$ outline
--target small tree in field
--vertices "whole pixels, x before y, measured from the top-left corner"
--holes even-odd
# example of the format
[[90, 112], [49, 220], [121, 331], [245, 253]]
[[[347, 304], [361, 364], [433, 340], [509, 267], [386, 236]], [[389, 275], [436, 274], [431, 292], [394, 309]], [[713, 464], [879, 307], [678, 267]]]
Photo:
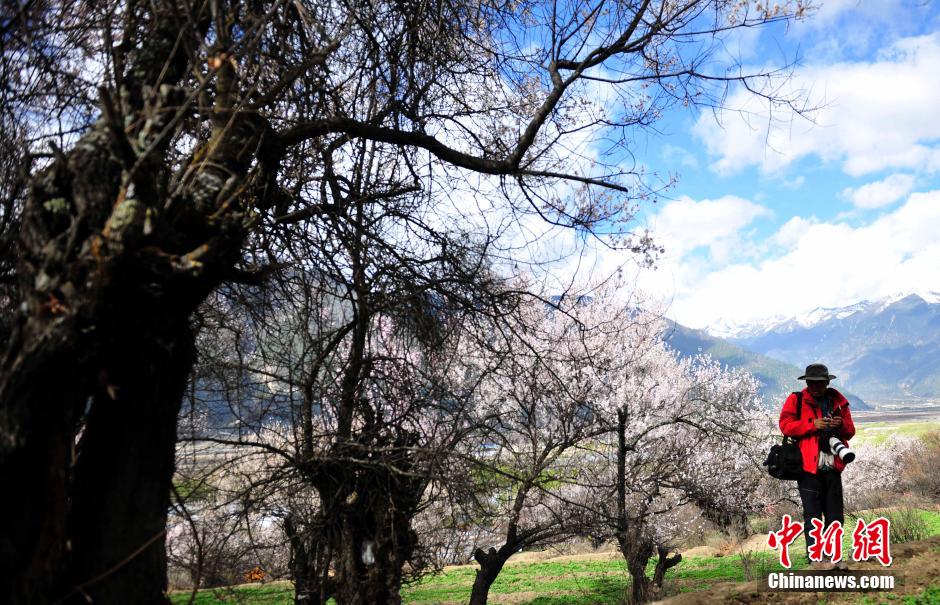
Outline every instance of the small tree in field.
[[489, 589], [508, 559], [521, 549], [550, 545], [572, 537], [590, 534], [595, 526], [589, 491], [582, 489], [585, 472], [594, 463], [591, 451], [606, 428], [598, 421], [597, 402], [607, 396], [606, 376], [621, 370], [625, 359], [617, 345], [624, 330], [652, 330], [655, 326], [637, 324], [650, 318], [631, 312], [626, 303], [604, 292], [590, 296], [574, 296], [551, 302], [532, 300], [521, 308], [518, 327], [508, 339], [482, 352], [482, 365], [493, 368], [480, 383], [473, 409], [486, 449], [474, 453], [482, 504], [476, 513], [491, 530], [487, 542], [474, 550], [474, 558], [479, 565], [469, 602], [475, 605], [486, 604]]
[[[611, 388], [602, 408], [610, 428], [604, 474], [597, 478], [598, 486], [608, 486], [602, 509], [610, 535], [617, 541], [632, 578], [632, 600], [643, 603], [662, 587], [666, 571], [680, 562], [681, 556], [673, 553], [679, 537], [689, 532], [687, 506], [697, 507], [702, 513], [728, 515], [757, 506], [753, 489], [743, 489], [744, 476], [753, 482], [757, 476], [743, 471], [753, 464], [744, 453], [750, 439], [747, 422], [757, 404], [757, 380], [745, 373], [727, 370], [715, 362], [700, 358], [680, 360], [661, 340], [654, 340], [644, 351], [622, 374], [611, 376]], [[654, 577], [646, 576], [647, 562], [656, 557]]]
[[[231, 288], [219, 294], [220, 300], [202, 315], [201, 361], [191, 381], [202, 399], [196, 407], [223, 407], [232, 413], [231, 425], [197, 437], [205, 442], [273, 455], [272, 465], [254, 478], [258, 493], [303, 491], [315, 494], [316, 507], [291, 498], [284, 501], [283, 525], [291, 551], [291, 571], [297, 603], [325, 602], [330, 598], [354, 600], [354, 592], [378, 603], [396, 600], [402, 580], [422, 574], [436, 559], [411, 522], [458, 483], [452, 479], [462, 468], [452, 453], [474, 435], [468, 404], [487, 368], [476, 364], [471, 372], [464, 352], [484, 347], [517, 296], [487, 283], [488, 273], [478, 267], [470, 277], [460, 263], [468, 262], [468, 243], [454, 242], [447, 256], [421, 267], [425, 274], [410, 273], [411, 281], [397, 277], [401, 258], [389, 259], [374, 252], [386, 243], [376, 237], [364, 241], [333, 238], [336, 230], [355, 229], [361, 220], [336, 216], [332, 225], [310, 241], [293, 243], [293, 268], [277, 272], [263, 288]], [[387, 211], [390, 205], [369, 218], [377, 232], [387, 230], [387, 237], [400, 237]], [[329, 264], [301, 271], [317, 246], [334, 246]], [[468, 299], [486, 303], [493, 317], [467, 310]], [[359, 270], [346, 272], [347, 262]]]
[[179, 587], [193, 588], [222, 586], [289, 577], [290, 553], [289, 542], [284, 530], [289, 511], [303, 505], [317, 507], [316, 495], [304, 490], [303, 486], [274, 481], [271, 476], [277, 467], [276, 457], [269, 453], [245, 450], [214, 455], [208, 450], [203, 455], [215, 460], [203, 460], [200, 466], [181, 468], [177, 474], [174, 504], [167, 530], [168, 566]]
[[[910, 489], [911, 480], [918, 476], [921, 460], [925, 452], [924, 444], [915, 437], [892, 435], [882, 443], [876, 444], [869, 443], [851, 444], [857, 458], [842, 472], [843, 488], [846, 512], [857, 512], [867, 509], [884, 506], [892, 506], [900, 500], [909, 500], [903, 493]], [[917, 464], [912, 467], [910, 463], [918, 459]]]

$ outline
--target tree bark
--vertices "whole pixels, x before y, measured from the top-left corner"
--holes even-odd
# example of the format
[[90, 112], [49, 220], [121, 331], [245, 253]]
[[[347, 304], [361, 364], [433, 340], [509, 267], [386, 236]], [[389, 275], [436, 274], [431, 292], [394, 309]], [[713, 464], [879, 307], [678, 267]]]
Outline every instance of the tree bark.
[[682, 559], [681, 554], [677, 553], [673, 556], [669, 556], [669, 550], [662, 547], [657, 547], [658, 558], [654, 574], [653, 583], [658, 589], [663, 589], [665, 573], [671, 568], [680, 563]]
[[[176, 417], [193, 359], [193, 337], [188, 326], [191, 312], [222, 279], [224, 268], [233, 266], [240, 248], [242, 234], [237, 229], [213, 240], [213, 248], [198, 272], [173, 270], [167, 254], [144, 251], [132, 231], [120, 231], [110, 210], [119, 199], [117, 169], [99, 126], [94, 128], [69, 155], [37, 176], [23, 217], [21, 282], [22, 304], [10, 344], [0, 364], [0, 476], [17, 489], [20, 497], [3, 499], [0, 509], [4, 519], [17, 519], [16, 527], [0, 537], [0, 567], [11, 570], [0, 579], [0, 602], [29, 605], [95, 597], [95, 603], [165, 603], [165, 556], [163, 539], [173, 471]], [[188, 250], [207, 233], [199, 220], [166, 226], [151, 236], [151, 242], [167, 251]], [[77, 212], [66, 223], [49, 213], [44, 206], [53, 198]], [[187, 238], [184, 227], [195, 231]]]
[[322, 605], [331, 597], [334, 589], [328, 574], [330, 557], [323, 541], [322, 532], [315, 532], [299, 523], [293, 514], [289, 514], [284, 521], [284, 528], [290, 544], [290, 571], [294, 586], [294, 605]]
[[476, 573], [469, 601], [470, 605], [486, 605], [488, 598], [488, 592], [493, 583], [512, 554], [514, 549], [505, 545], [498, 550], [491, 547], [487, 553], [478, 548], [473, 555], [475, 559], [481, 567]]
[[132, 594], [134, 603], [166, 604], [165, 532], [174, 465], [177, 416], [194, 355], [194, 342], [185, 317], [178, 317], [158, 334], [132, 333], [114, 343], [114, 355], [108, 359], [102, 383], [96, 391], [80, 441], [73, 473], [72, 506], [68, 527], [72, 550], [69, 590], [75, 603], [84, 603], [88, 597], [96, 604], [127, 603]]
[[[654, 546], [653, 542], [641, 535], [640, 531], [634, 527], [628, 531], [619, 533], [617, 537], [621, 552], [625, 558], [632, 582], [631, 595], [631, 602], [639, 604], [648, 602], [661, 590], [664, 584], [665, 575], [668, 570], [681, 562], [682, 558], [680, 553], [669, 557], [669, 549], [659, 546]], [[646, 568], [655, 551], [657, 557], [657, 561], [652, 579], [646, 575]]]
[[[0, 473], [19, 489], [19, 498], [3, 499], [4, 518], [20, 520], [0, 540], [0, 556], [13, 570], [4, 576], [0, 601], [12, 603], [44, 603], [52, 601], [108, 603], [166, 603], [165, 528], [174, 463], [177, 414], [193, 359], [193, 336], [188, 326], [189, 308], [173, 308], [166, 319], [160, 319], [156, 309], [144, 307], [126, 312], [94, 330], [94, 338], [81, 338], [81, 330], [65, 322], [46, 331], [49, 349], [28, 344], [43, 341], [28, 333], [6, 359], [2, 396], [6, 449], [0, 457]], [[27, 321], [24, 332], [39, 324]]]
[[638, 604], [649, 601], [650, 593], [650, 580], [646, 574], [646, 567], [653, 553], [653, 545], [643, 534], [642, 527], [636, 520], [628, 518], [626, 496], [626, 456], [628, 449], [626, 438], [627, 410], [621, 407], [617, 412], [618, 421], [617, 484], [617, 503], [616, 536], [621, 552], [625, 558], [632, 581], [631, 594], [631, 601]]
[[[29, 195], [22, 214], [17, 272], [20, 307], [16, 311], [13, 333], [0, 364], [0, 475], [18, 496], [1, 499], [0, 513], [9, 526], [0, 536], [0, 602], [31, 605], [65, 601], [105, 603], [166, 603], [164, 533], [172, 477], [176, 417], [193, 354], [193, 338], [188, 328], [189, 314], [221, 280], [220, 268], [233, 266], [243, 235], [236, 228], [221, 236], [183, 198], [192, 196], [186, 187], [174, 204], [167, 204], [169, 172], [164, 160], [170, 137], [165, 135], [182, 93], [174, 85], [187, 69], [186, 45], [177, 43], [186, 19], [172, 4], [151, 3], [136, 22], [145, 39], [118, 83], [121, 101], [115, 105], [103, 91], [103, 117], [91, 125], [67, 153], [54, 147], [54, 160], [31, 176]], [[202, 251], [199, 273], [179, 264], [194, 250]], [[123, 117], [135, 119], [124, 131], [113, 122]], [[212, 238], [213, 248], [198, 246]]]
[[380, 463], [370, 462], [368, 450], [341, 444], [326, 458], [335, 460], [319, 467], [313, 480], [321, 499], [322, 506], [320, 519], [334, 566], [333, 595], [338, 605], [401, 604], [400, 592], [404, 565], [412, 559], [419, 539], [410, 525], [428, 481], [411, 473], [413, 465], [408, 440], [400, 435]]
[[411, 528], [411, 515], [395, 509], [401, 498], [381, 499], [364, 494], [360, 496], [371, 501], [358, 506], [354, 502], [342, 516], [338, 528], [340, 535], [338, 555], [334, 560], [336, 567], [336, 592], [334, 596], [338, 605], [367, 605], [375, 603], [401, 604], [400, 594], [403, 566], [411, 557], [417, 542], [417, 536]]
[[[74, 417], [82, 399], [81, 375], [69, 362], [77, 353], [72, 346], [55, 347], [56, 338], [47, 340], [50, 344], [43, 347], [43, 341], [15, 334], [12, 346], [19, 354], [8, 356], [31, 360], [33, 356], [46, 358], [47, 363], [15, 363], [16, 371], [9, 372], [0, 389], [0, 439], [0, 476], [9, 490], [8, 495], [0, 500], [0, 517], [7, 520], [4, 531], [0, 533], [0, 566], [6, 571], [0, 575], [0, 602], [29, 604], [46, 602], [51, 594], [50, 578], [56, 578], [66, 555], [65, 529]], [[22, 346], [23, 341], [39, 344]]]
[[635, 528], [625, 532], [620, 532], [617, 536], [619, 545], [626, 562], [632, 580], [631, 595], [631, 602], [638, 604], [650, 601], [651, 585], [650, 580], [646, 574], [646, 567], [653, 553], [653, 545], [641, 536]]

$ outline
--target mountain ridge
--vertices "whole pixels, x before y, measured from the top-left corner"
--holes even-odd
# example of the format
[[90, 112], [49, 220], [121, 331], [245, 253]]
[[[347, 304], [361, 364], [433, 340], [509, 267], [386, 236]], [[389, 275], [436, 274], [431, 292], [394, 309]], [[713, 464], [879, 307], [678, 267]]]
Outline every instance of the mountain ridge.
[[860, 394], [863, 398], [894, 402], [940, 399], [940, 293], [930, 291], [924, 295], [916, 293], [874, 301], [864, 301], [843, 307], [826, 309], [812, 318], [819, 321], [800, 321], [810, 314], [784, 321], [762, 329], [740, 330], [737, 336], [727, 336], [725, 340], [745, 349], [785, 362], [798, 365], [819, 361], [827, 364], [847, 388]]
[[[801, 390], [806, 384], [796, 379], [803, 373], [803, 368], [765, 355], [748, 350], [732, 342], [715, 337], [702, 330], [693, 329], [669, 320], [664, 338], [668, 345], [683, 355], [707, 354], [724, 365], [745, 370], [754, 375], [761, 383], [760, 392], [764, 399], [764, 405], [768, 408], [777, 408], [789, 392]], [[834, 385], [850, 402], [852, 409], [865, 410], [872, 409], [861, 396], [838, 385]]]

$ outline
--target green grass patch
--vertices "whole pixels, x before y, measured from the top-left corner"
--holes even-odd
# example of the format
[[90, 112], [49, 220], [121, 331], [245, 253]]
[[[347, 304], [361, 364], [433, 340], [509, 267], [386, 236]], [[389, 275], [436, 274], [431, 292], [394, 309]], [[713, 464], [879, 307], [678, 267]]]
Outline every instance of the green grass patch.
[[889, 593], [878, 595], [866, 595], [859, 600], [859, 605], [875, 605], [886, 604], [909, 605], [940, 605], [940, 585], [932, 585], [915, 594], [911, 595], [897, 595]]
[[176, 492], [184, 502], [204, 501], [209, 500], [215, 495], [215, 488], [208, 482], [193, 478], [178, 480], [175, 484]]
[[925, 589], [916, 595], [906, 595], [901, 602], [905, 605], [940, 605], [940, 586], [935, 585]]
[[922, 510], [920, 511], [927, 525], [929, 537], [930, 536], [940, 535], [940, 511], [930, 511]]
[[[293, 588], [289, 583], [281, 582], [272, 584], [236, 587], [226, 587], [202, 590], [197, 593], [194, 605], [293, 605]], [[190, 591], [170, 593], [170, 600], [175, 605], [184, 605], [188, 603], [190, 598]]]
[[[631, 582], [624, 562], [618, 559], [510, 564], [503, 569], [490, 591], [491, 596], [531, 593], [531, 599], [524, 602], [528, 605], [599, 604], [619, 605], [630, 588]], [[718, 582], [732, 580], [745, 581], [744, 569], [738, 556], [731, 555], [723, 557], [688, 557], [667, 573], [667, 580], [678, 584], [680, 591], [704, 590]], [[419, 604], [442, 603], [467, 603], [475, 575], [475, 567], [467, 566], [450, 568], [404, 588], [402, 594], [404, 602]], [[288, 582], [264, 585], [211, 589], [200, 591], [195, 605], [243, 604], [248, 605], [280, 605], [292, 603], [292, 590]], [[754, 553], [768, 570], [777, 566], [775, 554], [770, 553]], [[184, 605], [189, 599], [188, 591], [171, 594], [173, 605]], [[793, 558], [797, 567], [805, 566], [805, 555], [801, 558], [795, 550]], [[652, 563], [647, 572], [652, 575]]]

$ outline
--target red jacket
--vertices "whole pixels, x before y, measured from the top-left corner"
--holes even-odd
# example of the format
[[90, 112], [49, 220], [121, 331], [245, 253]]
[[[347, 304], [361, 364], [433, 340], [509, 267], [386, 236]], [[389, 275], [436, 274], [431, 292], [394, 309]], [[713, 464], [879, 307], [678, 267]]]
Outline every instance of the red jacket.
[[[779, 426], [784, 435], [797, 438], [802, 456], [804, 470], [815, 475], [817, 469], [819, 452], [818, 437], [819, 432], [815, 427], [813, 421], [822, 417], [822, 412], [806, 388], [802, 392], [802, 408], [800, 418], [796, 419], [796, 408], [797, 396], [792, 393], [787, 398], [780, 415]], [[842, 416], [842, 424], [835, 434], [846, 444], [855, 434], [855, 429], [848, 406], [848, 400], [835, 389], [829, 388], [828, 393], [833, 409], [832, 415]], [[834, 469], [841, 472], [846, 465], [839, 456], [834, 456]]]

